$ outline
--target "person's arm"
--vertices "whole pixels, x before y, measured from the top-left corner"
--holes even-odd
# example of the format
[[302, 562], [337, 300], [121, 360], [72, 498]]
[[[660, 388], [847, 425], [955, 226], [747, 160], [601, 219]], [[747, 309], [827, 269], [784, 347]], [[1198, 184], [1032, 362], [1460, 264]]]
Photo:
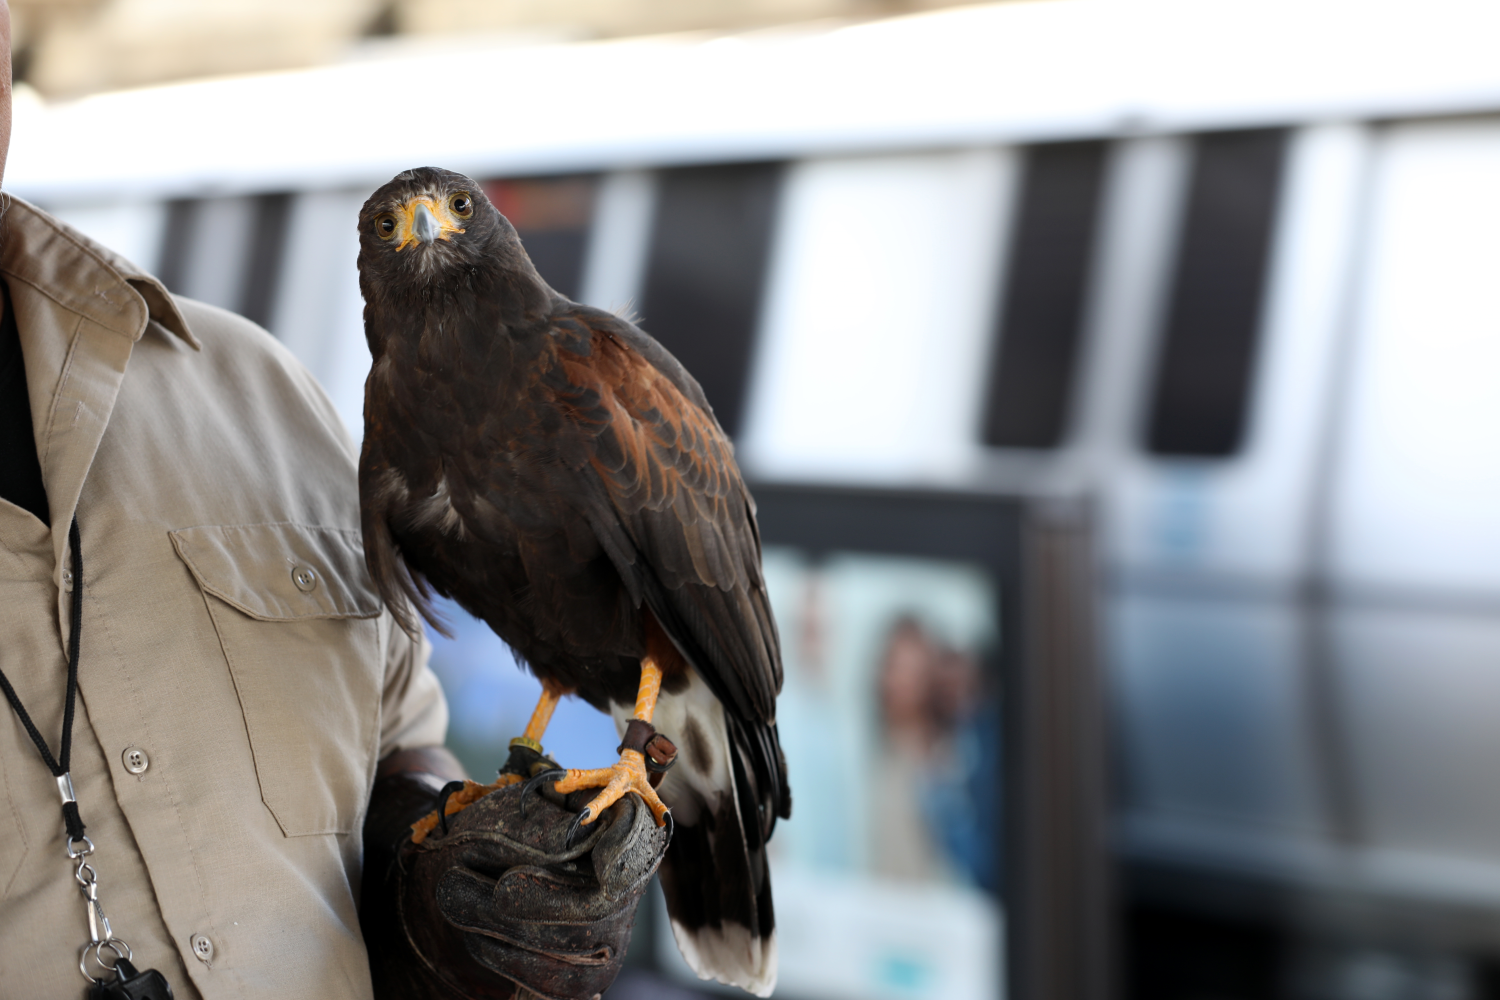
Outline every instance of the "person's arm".
[[460, 764], [442, 749], [394, 753], [382, 763], [365, 828], [366, 863], [361, 911], [376, 998], [412, 1000], [511, 1000], [535, 992], [546, 996], [592, 998], [605, 992], [622, 966], [637, 906], [667, 847], [668, 834], [635, 796], [627, 796], [603, 815], [589, 836], [572, 848], [566, 843], [568, 829], [591, 793], [583, 791], [572, 805], [532, 791], [522, 812], [523, 784], [512, 784], [476, 800], [428, 834], [419, 846], [411, 842], [410, 823], [431, 811], [445, 782], [463, 773]]
[[509, 1000], [517, 994], [514, 983], [470, 960], [462, 949], [461, 932], [443, 920], [435, 898], [412, 890], [412, 882], [402, 877], [401, 852], [410, 841], [411, 825], [434, 808], [441, 788], [449, 781], [467, 778], [463, 767], [446, 747], [424, 747], [394, 751], [379, 762], [364, 829], [364, 869], [360, 916], [370, 960], [375, 998], [418, 1000], [455, 997], [451, 982], [446, 984], [418, 954], [406, 924], [419, 923], [448, 946], [437, 959], [460, 968], [469, 988], [464, 995], [491, 1000]]
[[397, 750], [379, 762], [376, 776], [377, 782], [382, 778], [397, 774], [428, 774], [441, 778], [444, 783], [453, 780], [463, 780], [469, 777], [459, 760], [444, 746], [433, 746]]
[[371, 872], [387, 869], [395, 859], [398, 848], [409, 840], [412, 824], [433, 810], [442, 787], [450, 781], [467, 779], [465, 769], [453, 754], [444, 747], [422, 747], [398, 750], [379, 761], [364, 828], [366, 885]]
[[[432, 811], [444, 784], [467, 777], [461, 764], [441, 743], [446, 734], [448, 714], [442, 691], [429, 666], [430, 645], [424, 636], [408, 637], [387, 615], [386, 671], [381, 708], [381, 753], [363, 831], [364, 853], [360, 918], [367, 946], [376, 998], [416, 999], [467, 996], [509, 1000], [515, 993], [514, 983], [468, 962], [476, 979], [473, 993], [457, 993], [439, 979], [432, 964], [465, 966], [461, 932], [443, 919], [430, 893], [415, 893], [401, 865], [401, 853], [411, 847], [411, 824]], [[429, 946], [429, 961], [422, 960], [412, 941], [413, 929], [426, 941], [436, 941], [440, 947]]]
[[424, 639], [411, 640], [393, 627], [387, 654], [387, 678], [382, 706], [382, 751], [363, 832], [365, 856], [360, 913], [377, 1000], [515, 1000], [531, 990], [548, 996], [590, 998], [607, 990], [622, 964], [639, 901], [667, 846], [667, 833], [631, 795], [613, 807], [577, 846], [566, 845], [567, 832], [592, 791], [581, 792], [571, 809], [554, 794], [530, 793], [522, 814], [522, 786], [514, 783], [467, 806], [418, 844], [412, 844], [411, 825], [434, 810], [445, 784], [465, 777], [463, 765], [441, 745], [448, 717], [441, 690], [427, 665], [428, 646]]

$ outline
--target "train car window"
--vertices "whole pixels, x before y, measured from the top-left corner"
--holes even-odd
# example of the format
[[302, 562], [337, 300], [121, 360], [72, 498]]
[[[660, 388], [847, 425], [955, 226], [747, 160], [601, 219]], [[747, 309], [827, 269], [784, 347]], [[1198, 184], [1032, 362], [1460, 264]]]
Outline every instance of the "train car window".
[[745, 401], [750, 360], [766, 272], [781, 170], [777, 163], [667, 169], [659, 173], [657, 203], [640, 305], [643, 327], [672, 352], [699, 381], [722, 426], [731, 437], [738, 432]]
[[1266, 129], [1202, 134], [1196, 139], [1194, 164], [1149, 411], [1146, 439], [1149, 452], [1165, 455], [1228, 457], [1240, 450], [1244, 436], [1274, 222], [1285, 157], [1287, 130]]
[[524, 246], [541, 276], [557, 291], [576, 300], [581, 292], [583, 264], [596, 196], [597, 178], [592, 175], [548, 178], [495, 180], [484, 184], [485, 193], [516, 228]]
[[996, 340], [983, 433], [984, 444], [997, 447], [1056, 448], [1065, 433], [1094, 241], [1106, 152], [1103, 141], [1035, 145], [1026, 152], [1018, 215], [1004, 281], [1004, 306], [996, 320]]
[[162, 243], [156, 267], [156, 273], [162, 283], [174, 293], [182, 294], [186, 275], [190, 245], [199, 199], [177, 199], [168, 202]]
[[290, 193], [271, 193], [254, 198], [254, 219], [240, 312], [247, 318], [264, 327], [269, 326], [273, 313], [285, 248], [292, 197]]
[[159, 278], [171, 291], [237, 312], [263, 326], [271, 326], [286, 247], [293, 195], [281, 192], [245, 197], [173, 200], [167, 203], [165, 224], [156, 269]]

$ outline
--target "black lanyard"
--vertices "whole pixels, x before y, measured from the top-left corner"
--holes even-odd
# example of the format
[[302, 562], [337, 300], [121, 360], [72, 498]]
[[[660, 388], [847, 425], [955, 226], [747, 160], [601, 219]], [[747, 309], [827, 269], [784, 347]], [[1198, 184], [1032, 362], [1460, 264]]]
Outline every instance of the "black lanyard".
[[[63, 726], [58, 757], [54, 758], [41, 734], [4, 672], [0, 668], [0, 686], [57, 782], [68, 841], [67, 854], [76, 864], [75, 875], [87, 904], [91, 942], [85, 945], [78, 965], [81, 972], [93, 985], [88, 996], [108, 1000], [118, 997], [171, 1000], [173, 991], [157, 970], [137, 971], [131, 963], [132, 951], [122, 939], [115, 937], [98, 899], [97, 874], [88, 859], [94, 851], [78, 809], [70, 775], [71, 739], [77, 696], [82, 617], [83, 571], [79, 525], [75, 514], [69, 529], [72, 578], [67, 676]], [[97, 978], [90, 973], [87, 962], [91, 958], [108, 979]], [[115, 956], [112, 964], [103, 960], [106, 948]]]
[[85, 828], [73, 795], [69, 770], [71, 751], [71, 733], [75, 712], [82, 618], [82, 587], [83, 583], [80, 535], [76, 514], [69, 528], [73, 584], [70, 605], [70, 632], [68, 654], [68, 668], [63, 725], [59, 756], [55, 759], [45, 741], [4, 672], [0, 669], [0, 686], [57, 782], [63, 798], [63, 816], [70, 844], [83, 843]]

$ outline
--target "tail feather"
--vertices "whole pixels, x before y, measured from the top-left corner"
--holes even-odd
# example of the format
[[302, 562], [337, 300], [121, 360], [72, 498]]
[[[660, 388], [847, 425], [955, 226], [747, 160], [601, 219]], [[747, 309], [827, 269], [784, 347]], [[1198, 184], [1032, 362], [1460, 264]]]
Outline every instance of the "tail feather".
[[[771, 820], [759, 798], [742, 727], [726, 717], [724, 708], [695, 674], [687, 690], [675, 695], [663, 692], [657, 704], [654, 725], [678, 745], [678, 761], [657, 790], [673, 813], [676, 831], [659, 873], [678, 949], [697, 976], [738, 986], [760, 996], [769, 996], [778, 977], [774, 914], [764, 838]], [[614, 715], [622, 733], [628, 710], [617, 708]]]

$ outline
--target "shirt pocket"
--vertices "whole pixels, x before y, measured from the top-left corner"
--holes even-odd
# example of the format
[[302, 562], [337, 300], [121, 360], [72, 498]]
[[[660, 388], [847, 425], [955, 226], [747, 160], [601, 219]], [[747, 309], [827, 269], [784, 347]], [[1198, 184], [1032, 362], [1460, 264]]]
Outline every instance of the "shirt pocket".
[[359, 531], [288, 523], [190, 527], [170, 532], [173, 545], [203, 591], [241, 706], [263, 801], [286, 836], [353, 832], [362, 819], [378, 752], [380, 700], [384, 672], [377, 620], [383, 606], [367, 575]]

